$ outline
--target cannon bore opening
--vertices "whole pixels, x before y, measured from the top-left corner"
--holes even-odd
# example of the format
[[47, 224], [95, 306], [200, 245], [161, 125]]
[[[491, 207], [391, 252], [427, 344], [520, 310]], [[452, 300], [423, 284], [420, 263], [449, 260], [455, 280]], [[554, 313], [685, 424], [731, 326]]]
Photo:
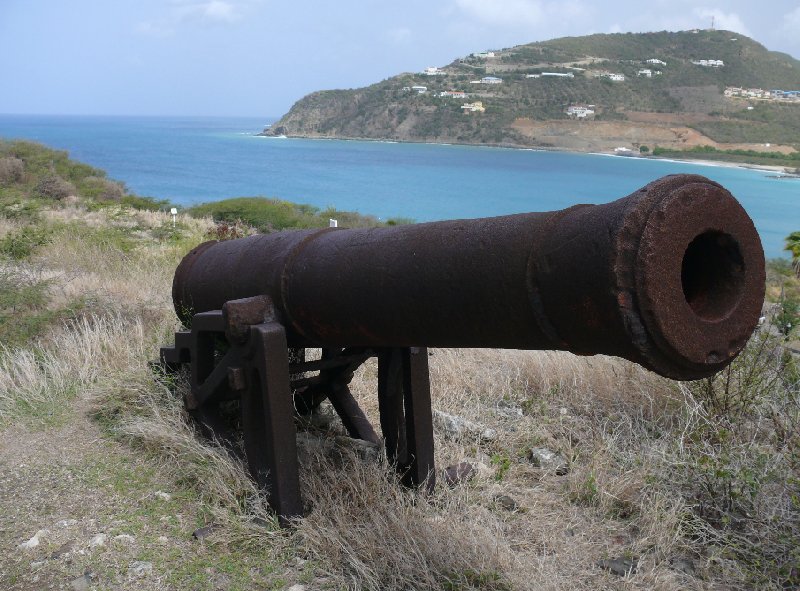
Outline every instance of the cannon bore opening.
[[717, 231], [707, 231], [694, 238], [684, 253], [681, 272], [682, 287], [685, 299], [696, 315], [705, 320], [714, 321], [727, 317], [735, 308], [743, 295], [745, 279], [744, 263], [737, 241], [729, 234]]

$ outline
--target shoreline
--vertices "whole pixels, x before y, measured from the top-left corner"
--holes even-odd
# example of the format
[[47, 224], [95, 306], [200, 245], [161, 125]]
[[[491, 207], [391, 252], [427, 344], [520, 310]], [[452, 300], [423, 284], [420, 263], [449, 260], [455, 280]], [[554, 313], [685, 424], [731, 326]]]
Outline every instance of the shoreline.
[[450, 142], [438, 142], [360, 137], [326, 136], [296, 135], [287, 135], [277, 136], [268, 134], [263, 131], [252, 136], [277, 139], [298, 139], [321, 140], [358, 141], [382, 143], [435, 145], [440, 146], [461, 146], [481, 148], [493, 148], [519, 150], [547, 152], [557, 152], [575, 154], [583, 154], [639, 160], [654, 160], [726, 168], [736, 168], [781, 175], [775, 178], [800, 179], [800, 175], [787, 172], [791, 167], [780, 165], [770, 165], [742, 162], [653, 156], [636, 154], [628, 155], [622, 155], [609, 152], [579, 151], [553, 146], [526, 146], [518, 144], [495, 144], [483, 143], [477, 144], [454, 141]]

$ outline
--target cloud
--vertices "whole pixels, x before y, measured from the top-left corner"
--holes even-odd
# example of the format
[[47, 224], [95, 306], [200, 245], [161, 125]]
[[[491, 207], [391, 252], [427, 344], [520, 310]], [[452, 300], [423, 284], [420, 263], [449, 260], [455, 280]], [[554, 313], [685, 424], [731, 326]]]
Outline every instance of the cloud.
[[396, 27], [386, 32], [387, 36], [393, 43], [398, 44], [402, 44], [406, 43], [411, 40], [413, 36], [413, 32], [409, 28], [405, 27]]
[[486, 24], [498, 26], [536, 26], [542, 23], [544, 16], [544, 10], [541, 2], [534, 0], [455, 0], [456, 7], [469, 16]]
[[166, 13], [159, 18], [141, 22], [136, 25], [136, 31], [141, 34], [154, 37], [169, 37], [175, 34], [180, 27], [196, 24], [203, 25], [231, 25], [240, 21], [244, 13], [250, 6], [261, 2], [261, 0], [171, 0]]
[[174, 15], [181, 22], [196, 21], [208, 23], [234, 23], [241, 19], [241, 15], [242, 3], [237, 4], [231, 1], [215, 0], [194, 1], [192, 0], [173, 0], [173, 5], [175, 5]]
[[782, 17], [782, 25], [780, 31], [783, 37], [793, 41], [796, 46], [800, 43], [800, 5], [796, 8]]
[[710, 27], [713, 16], [714, 28], [717, 29], [728, 30], [752, 37], [753, 35], [745, 25], [737, 13], [726, 13], [717, 8], [696, 8], [693, 12], [701, 21], [698, 28], [706, 28]]

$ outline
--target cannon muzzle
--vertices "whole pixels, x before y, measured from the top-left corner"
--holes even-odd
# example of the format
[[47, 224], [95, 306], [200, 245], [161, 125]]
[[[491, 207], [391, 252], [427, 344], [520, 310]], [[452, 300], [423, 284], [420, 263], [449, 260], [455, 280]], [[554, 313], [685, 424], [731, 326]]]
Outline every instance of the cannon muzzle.
[[178, 316], [186, 323], [195, 313], [220, 309], [228, 301], [260, 295], [269, 296], [291, 346], [344, 347], [482, 347], [567, 350], [581, 355], [604, 354], [622, 357], [673, 379], [693, 379], [709, 376], [726, 366], [740, 352], [757, 324], [761, 312], [765, 286], [764, 254], [751, 218], [725, 188], [699, 175], [672, 175], [658, 180], [628, 196], [604, 205], [578, 205], [559, 211], [377, 228], [298, 230], [202, 244], [185, 256], [174, 276], [173, 299]]

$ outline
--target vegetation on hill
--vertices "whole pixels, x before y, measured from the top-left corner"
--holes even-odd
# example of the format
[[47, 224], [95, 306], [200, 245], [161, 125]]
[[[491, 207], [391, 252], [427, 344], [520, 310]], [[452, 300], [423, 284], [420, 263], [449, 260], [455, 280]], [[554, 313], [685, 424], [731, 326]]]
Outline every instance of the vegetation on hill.
[[[534, 136], [523, 134], [512, 124], [520, 120], [566, 120], [568, 105], [593, 105], [594, 121], [627, 121], [632, 113], [663, 113], [687, 116], [683, 124], [697, 129], [713, 141], [725, 143], [780, 143], [800, 148], [800, 104], [778, 104], [724, 97], [725, 86], [771, 89], [800, 90], [800, 62], [787, 55], [769, 51], [750, 38], [726, 31], [675, 32], [610, 34], [558, 39], [497, 50], [494, 57], [464, 57], [442, 68], [442, 75], [402, 74], [361, 89], [317, 91], [299, 100], [266, 134], [520, 145], [548, 145]], [[658, 126], [657, 119], [634, 130], [639, 136], [638, 143], [649, 144], [648, 127]], [[461, 105], [477, 100], [482, 102], [486, 112], [466, 114]], [[724, 67], [705, 67], [691, 63], [699, 59], [723, 60]], [[502, 78], [502, 84], [472, 84], [487, 74]], [[448, 89], [468, 92], [467, 100], [438, 95]], [[626, 80], [618, 82], [600, 75], [605, 72], [623, 74]], [[571, 78], [540, 76], [544, 72], [570, 74]], [[585, 121], [581, 133], [591, 133], [592, 121]], [[425, 86], [428, 91], [420, 95], [413, 86]], [[647, 59], [659, 59], [667, 65], [646, 63]], [[671, 148], [682, 148], [680, 134]], [[643, 69], [652, 70], [649, 78], [638, 73]], [[664, 124], [675, 125], [674, 117]]]
[[[183, 254], [210, 235], [225, 234], [214, 220], [180, 213], [174, 228], [170, 214], [80, 192], [106, 176], [45, 147], [3, 145], [0, 167], [0, 469], [0, 544], [6, 550], [0, 568], [0, 587], [9, 591], [60, 587], [153, 590], [279, 589], [298, 584], [310, 589], [377, 589], [493, 590], [558, 588], [703, 589], [796, 588], [800, 583], [800, 375], [790, 349], [798, 333], [789, 302], [800, 299], [800, 282], [787, 261], [770, 263], [765, 320], [735, 364], [714, 378], [685, 384], [665, 380], [623, 360], [549, 352], [435, 349], [430, 356], [433, 408], [466, 418], [480, 428], [454, 433], [437, 424], [435, 432], [438, 468], [469, 461], [476, 469], [472, 479], [449, 488], [441, 481], [432, 497], [399, 487], [386, 463], [348, 447], [342, 426], [325, 411], [310, 424], [298, 420], [302, 483], [308, 515], [291, 530], [280, 530], [240, 458], [200, 436], [181, 406], [182, 377], [167, 383], [150, 364], [178, 327], [170, 298], [172, 275]], [[351, 391], [377, 426], [376, 365], [368, 364], [354, 378]], [[264, 222], [272, 227], [298, 219], [302, 225], [319, 213], [274, 202], [282, 214]], [[235, 200], [224, 215], [245, 216], [253, 202]], [[553, 465], [531, 460], [542, 447], [558, 454]], [[54, 177], [72, 185], [66, 197], [48, 190]]]

